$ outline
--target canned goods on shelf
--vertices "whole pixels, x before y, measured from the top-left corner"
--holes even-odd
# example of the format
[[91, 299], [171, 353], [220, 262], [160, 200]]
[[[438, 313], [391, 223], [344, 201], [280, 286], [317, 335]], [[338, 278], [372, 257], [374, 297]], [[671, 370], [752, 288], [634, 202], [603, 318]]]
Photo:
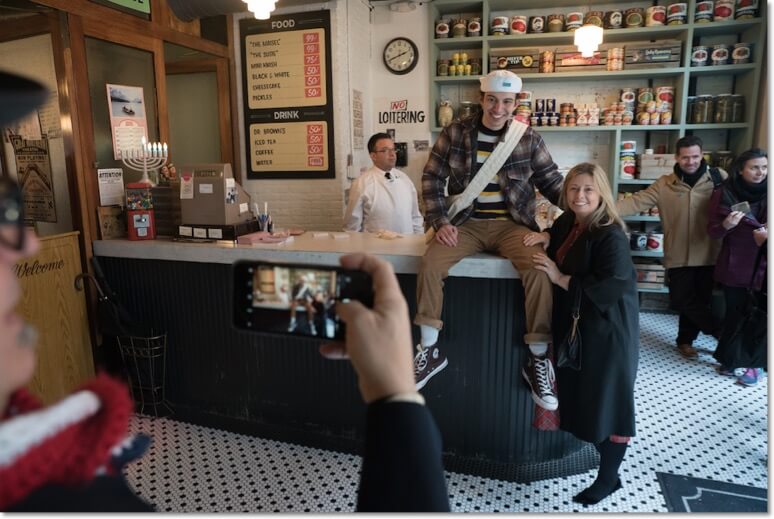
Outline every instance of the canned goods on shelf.
[[751, 44], [749, 43], [740, 42], [735, 44], [732, 51], [731, 56], [733, 64], [738, 64], [749, 63], [751, 58]]
[[544, 112], [545, 108], [545, 103], [544, 99], [540, 98], [542, 99], [536, 99], [534, 104], [535, 108], [535, 112]]
[[448, 38], [449, 34], [450, 27], [449, 26], [449, 22], [445, 20], [441, 20], [436, 23], [435, 32], [436, 38]]
[[656, 6], [651, 6], [646, 9], [645, 22], [645, 26], [651, 27], [654, 26], [661, 26], [665, 24], [666, 20], [666, 7], [662, 5], [654, 5]]
[[480, 17], [473, 17], [468, 20], [467, 29], [467, 36], [472, 37], [481, 36], [481, 21]]
[[547, 32], [560, 32], [564, 31], [564, 14], [550, 14], [547, 18]]
[[636, 101], [636, 94], [634, 88], [622, 88], [620, 95], [620, 100], [628, 105], [633, 105]]
[[734, 17], [738, 20], [741, 19], [748, 19], [757, 17], [758, 15], [759, 4], [758, 0], [736, 0], [735, 13]]
[[528, 17], [520, 15], [515, 15], [511, 17], [510, 24], [510, 34], [527, 34], [527, 27]]
[[594, 25], [599, 27], [603, 27], [604, 23], [603, 24], [604, 12], [602, 11], [589, 11], [584, 18], [584, 24]]
[[730, 55], [730, 45], [724, 44], [717, 44], [712, 47], [712, 51], [710, 57], [712, 65], [723, 65], [728, 64]]
[[715, 22], [724, 21], [729, 21], [734, 19], [735, 4], [735, 0], [715, 0], [713, 14]]
[[660, 120], [660, 124], [665, 125], [671, 124], [672, 120], [672, 114], [671, 110], [669, 111], [663, 111], [659, 113], [661, 113]]
[[555, 56], [553, 51], [541, 51], [540, 58], [539, 69], [541, 73], [553, 73], [555, 70]]
[[545, 108], [546, 112], [555, 112], [556, 110], [556, 99], [554, 98], [547, 98], [544, 100], [545, 104]]
[[573, 31], [579, 28], [583, 25], [584, 16], [582, 12], [571, 12], [567, 14], [565, 22], [565, 31]]
[[628, 28], [642, 27], [644, 23], [643, 10], [644, 9], [636, 7], [634, 8], [630, 8], [625, 11], [625, 26]]
[[638, 88], [637, 100], [638, 104], [644, 104], [654, 99], [653, 92], [652, 88], [648, 87]]
[[543, 33], [545, 30], [546, 16], [531, 16], [529, 19], [529, 33]]
[[637, 124], [642, 125], [649, 125], [650, 123], [650, 114], [646, 112], [638, 112], [636, 116], [637, 122]]
[[467, 32], [467, 19], [456, 19], [453, 23], [451, 29], [451, 33], [452, 37], [465, 37]]
[[624, 141], [621, 141], [621, 153], [628, 152], [632, 153], [632, 154], [636, 153], [637, 145], [636, 141], [632, 140], [628, 140]]
[[714, 118], [714, 99], [712, 95], [701, 95], [696, 97], [693, 106], [691, 122], [695, 124], [704, 124], [713, 122]]
[[493, 18], [491, 24], [491, 33], [494, 35], [503, 35], [508, 32], [509, 22], [509, 18], [505, 16], [497, 16]]
[[437, 75], [442, 76], [448, 76], [449, 72], [449, 65], [448, 60], [443, 59], [439, 59], [437, 62]]
[[732, 98], [731, 94], [720, 94], [715, 99], [715, 104], [714, 123], [728, 123], [732, 122]]
[[604, 28], [611, 29], [617, 29], [623, 27], [623, 12], [620, 10], [613, 10], [605, 12], [604, 23]]
[[671, 4], [667, 6], [667, 25], [674, 25], [685, 24], [687, 21], [687, 4], [682, 2], [678, 3]]
[[692, 50], [691, 59], [691, 66], [699, 67], [700, 66], [705, 66], [708, 64], [709, 56], [709, 47], [705, 46], [694, 46]]
[[732, 111], [731, 122], [734, 123], [744, 122], [745, 116], [745, 96], [738, 94], [734, 94], [736, 95], [732, 95]]
[[708, 23], [713, 21], [714, 2], [711, 0], [704, 0], [696, 3], [695, 9], [694, 20], [695, 23]]

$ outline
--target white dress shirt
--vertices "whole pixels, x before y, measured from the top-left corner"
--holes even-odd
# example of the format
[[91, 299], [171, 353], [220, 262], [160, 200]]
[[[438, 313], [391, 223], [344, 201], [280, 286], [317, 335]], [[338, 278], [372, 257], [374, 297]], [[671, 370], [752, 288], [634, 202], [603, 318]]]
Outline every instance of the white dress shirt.
[[424, 234], [424, 220], [419, 210], [416, 190], [414, 184], [406, 174], [394, 168], [389, 171], [392, 180], [385, 178], [385, 171], [373, 166], [353, 182], [344, 219], [344, 230], [374, 232], [388, 230], [403, 234]]

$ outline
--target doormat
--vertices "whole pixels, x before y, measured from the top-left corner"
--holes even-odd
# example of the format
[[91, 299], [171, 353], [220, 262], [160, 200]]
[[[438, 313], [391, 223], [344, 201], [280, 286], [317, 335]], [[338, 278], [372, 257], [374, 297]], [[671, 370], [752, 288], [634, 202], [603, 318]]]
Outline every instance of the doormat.
[[703, 513], [716, 512], [724, 513], [739, 512], [767, 512], [767, 489], [659, 472], [656, 472], [666, 503], [669, 512], [699, 512]]

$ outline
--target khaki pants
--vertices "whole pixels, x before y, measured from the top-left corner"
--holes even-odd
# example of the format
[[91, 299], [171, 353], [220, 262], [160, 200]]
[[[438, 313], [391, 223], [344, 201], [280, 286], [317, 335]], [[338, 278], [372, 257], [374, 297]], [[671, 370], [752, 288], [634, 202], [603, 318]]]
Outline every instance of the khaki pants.
[[546, 274], [533, 268], [532, 254], [543, 252], [542, 245], [528, 247], [523, 244], [523, 237], [532, 230], [511, 220], [499, 220], [481, 221], [469, 220], [458, 228], [458, 243], [456, 247], [448, 247], [433, 240], [424, 255], [418, 276], [417, 297], [417, 314], [413, 323], [441, 329], [444, 323], [440, 320], [442, 310], [444, 278], [448, 277], [449, 269], [464, 258], [483, 251], [494, 252], [510, 260], [519, 273], [525, 294], [526, 333], [523, 340], [527, 343], [552, 342], [551, 329], [553, 285]]

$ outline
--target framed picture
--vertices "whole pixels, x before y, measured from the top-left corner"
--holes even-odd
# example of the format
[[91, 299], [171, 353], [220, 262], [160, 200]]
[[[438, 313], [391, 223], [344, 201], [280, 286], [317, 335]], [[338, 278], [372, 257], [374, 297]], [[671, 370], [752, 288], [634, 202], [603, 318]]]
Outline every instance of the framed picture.
[[111, 205], [109, 206], [100, 206], [97, 208], [101, 239], [110, 239], [125, 238], [127, 234], [126, 214], [120, 205]]

